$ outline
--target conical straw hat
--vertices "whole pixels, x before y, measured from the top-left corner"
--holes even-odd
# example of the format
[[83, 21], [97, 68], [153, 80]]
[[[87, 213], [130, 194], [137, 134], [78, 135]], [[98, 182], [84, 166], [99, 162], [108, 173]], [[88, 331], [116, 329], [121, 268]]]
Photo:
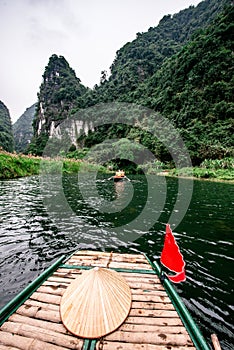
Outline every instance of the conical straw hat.
[[78, 336], [86, 338], [99, 338], [117, 329], [124, 321], [128, 315], [131, 307], [131, 291], [128, 285], [120, 274], [115, 271], [104, 268], [95, 268], [84, 272], [72, 282], [65, 292], [61, 300], [60, 308], [61, 318], [64, 325], [70, 332]]

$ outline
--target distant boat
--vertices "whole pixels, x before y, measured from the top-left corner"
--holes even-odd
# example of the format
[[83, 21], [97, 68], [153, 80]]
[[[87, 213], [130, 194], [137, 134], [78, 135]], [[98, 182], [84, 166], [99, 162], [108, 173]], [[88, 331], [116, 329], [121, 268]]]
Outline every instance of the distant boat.
[[125, 172], [121, 170], [118, 170], [113, 177], [114, 182], [124, 181], [123, 180], [128, 178], [125, 176]]
[[125, 172], [121, 170], [117, 170], [119, 171], [116, 171], [115, 175], [108, 178], [107, 180], [109, 180], [113, 179], [114, 182], [119, 182], [125, 180], [131, 181], [125, 174]]

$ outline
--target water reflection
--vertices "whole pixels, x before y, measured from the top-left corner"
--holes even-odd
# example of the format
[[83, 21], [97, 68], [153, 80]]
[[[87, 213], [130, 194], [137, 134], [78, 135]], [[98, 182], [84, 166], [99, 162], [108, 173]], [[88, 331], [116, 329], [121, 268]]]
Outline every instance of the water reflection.
[[[0, 274], [1, 280], [0, 291], [1, 297], [0, 302], [2, 306], [56, 259], [63, 254], [75, 249], [101, 249], [109, 243], [108, 232], [116, 227], [126, 225], [118, 238], [113, 235], [111, 248], [124, 252], [145, 252], [151, 257], [157, 259], [160, 255], [163, 243], [165, 224], [168, 220], [177, 198], [178, 184], [176, 179], [167, 179], [166, 184], [160, 182], [160, 178], [152, 179], [155, 190], [154, 203], [150, 213], [151, 217], [159, 217], [153, 227], [149, 230], [143, 231], [141, 222], [135, 226], [139, 231], [139, 239], [132, 241], [125, 238], [132, 235], [127, 228], [126, 224], [137, 218], [145, 207], [149, 195], [146, 180], [143, 176], [132, 177], [133, 181], [116, 183], [102, 179], [97, 184], [98, 199], [90, 193], [86, 198], [82, 196], [75, 176], [65, 176], [63, 180], [64, 194], [74, 217], [67, 216], [63, 206], [58, 200], [53, 208], [63, 213], [63, 220], [56, 224], [51, 219], [45, 207], [40, 189], [38, 177], [33, 177], [0, 182], [1, 209], [0, 218]], [[234, 284], [233, 265], [233, 239], [232, 232], [234, 223], [233, 214], [233, 198], [234, 186], [229, 184], [195, 181], [192, 201], [183, 220], [174, 232], [186, 261], [187, 281], [181, 285], [177, 286], [177, 290], [207, 337], [212, 333], [217, 333], [223, 350], [232, 350], [234, 345], [233, 334], [233, 288]], [[161, 196], [157, 197], [159, 192], [165, 197], [164, 205], [158, 204]], [[49, 180], [53, 189], [53, 178]], [[57, 195], [55, 187], [52, 195]], [[87, 192], [89, 184], [86, 180]], [[51, 192], [46, 194], [50, 198]], [[104, 207], [105, 201], [109, 205]]]
[[124, 193], [125, 186], [126, 182], [124, 181], [120, 181], [118, 182], [114, 182], [114, 186], [116, 195], [116, 199], [123, 197]]

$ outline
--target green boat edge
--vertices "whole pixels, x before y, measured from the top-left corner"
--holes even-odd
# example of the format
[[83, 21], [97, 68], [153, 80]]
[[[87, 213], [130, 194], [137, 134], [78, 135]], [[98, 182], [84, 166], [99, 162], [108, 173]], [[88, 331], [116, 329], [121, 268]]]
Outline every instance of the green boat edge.
[[[171, 283], [167, 277], [161, 281], [167, 293], [182, 321], [194, 344], [196, 349], [203, 350], [209, 350], [211, 349], [204, 338], [199, 328], [193, 319], [191, 315], [180, 297]], [[143, 254], [146, 258], [156, 273], [159, 278], [160, 278], [162, 271], [159, 264], [155, 261], [151, 262], [151, 261], [144, 252]]]
[[[24, 289], [18, 294], [10, 301], [0, 310], [0, 326], [33, 294], [44, 282], [47, 278], [53, 274], [59, 267], [66, 268], [72, 268], [89, 269], [93, 266], [88, 267], [86, 266], [72, 266], [64, 264], [74, 253], [74, 252], [68, 256], [63, 255], [35, 279]], [[182, 300], [169, 280], [166, 278], [160, 283], [162, 283], [168, 295], [181, 319], [197, 350], [211, 350], [208, 344], [204, 338], [200, 330], [187, 309]], [[155, 261], [152, 262], [145, 253], [140, 253], [144, 255], [151, 266], [155, 274], [160, 278], [162, 272], [159, 264]], [[88, 350], [95, 349], [95, 345], [97, 340], [93, 340], [85, 339], [83, 349]], [[124, 272], [153, 273], [149, 270], [123, 269], [113, 268], [109, 268], [120, 272]]]

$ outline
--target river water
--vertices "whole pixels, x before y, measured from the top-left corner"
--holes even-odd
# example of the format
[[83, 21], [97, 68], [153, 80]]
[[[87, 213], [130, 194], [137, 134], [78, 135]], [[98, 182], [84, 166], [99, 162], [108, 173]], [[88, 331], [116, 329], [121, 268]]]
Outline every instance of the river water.
[[[233, 234], [234, 220], [233, 216], [234, 192], [234, 184], [204, 181], [158, 177], [132, 176], [130, 181], [116, 184], [99, 174], [95, 180], [95, 186], [92, 178], [69, 176], [62, 177], [54, 175], [45, 177], [36, 176], [0, 182], [0, 199], [1, 203], [0, 222], [0, 308], [4, 305], [54, 261], [63, 254], [79, 249], [114, 250], [124, 252], [146, 252], [151, 259], [158, 259], [162, 249], [166, 222], [170, 222], [175, 236], [185, 260], [187, 281], [175, 287], [209, 343], [212, 332], [217, 334], [223, 350], [234, 349], [233, 322], [234, 318], [233, 293], [234, 284], [233, 263]], [[179, 222], [173, 229], [173, 218]]]

